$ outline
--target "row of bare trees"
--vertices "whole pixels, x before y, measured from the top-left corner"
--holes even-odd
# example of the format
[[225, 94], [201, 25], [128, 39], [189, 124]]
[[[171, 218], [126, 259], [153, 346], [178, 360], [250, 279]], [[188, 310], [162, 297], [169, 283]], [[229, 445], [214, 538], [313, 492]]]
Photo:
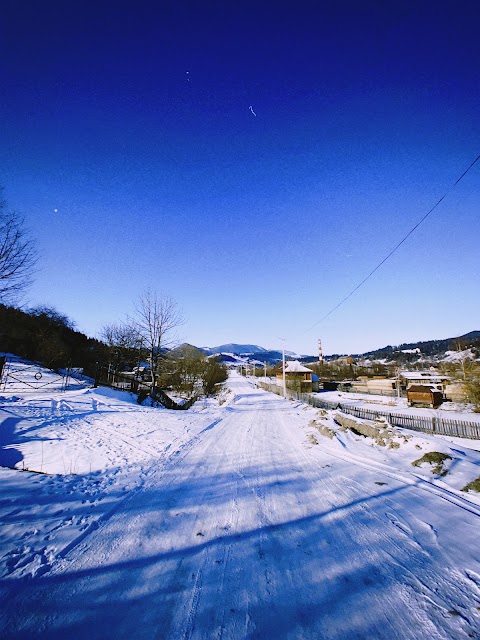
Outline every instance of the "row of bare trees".
[[225, 366], [208, 358], [199, 350], [186, 344], [182, 349], [172, 349], [178, 342], [177, 330], [184, 322], [183, 315], [177, 304], [172, 298], [147, 290], [138, 298], [133, 314], [123, 322], [105, 325], [101, 333], [103, 339], [109, 347], [111, 363], [115, 368], [136, 365], [138, 369], [141, 362], [147, 360], [152, 399], [155, 399], [157, 387], [170, 388], [177, 392], [193, 396], [201, 390], [206, 395], [212, 395], [228, 375]]
[[159, 375], [159, 364], [166, 351], [177, 342], [176, 329], [184, 323], [182, 314], [174, 300], [169, 297], [159, 295], [147, 289], [138, 299], [133, 315], [127, 318], [125, 322], [105, 325], [102, 330], [101, 334], [110, 350], [112, 363], [116, 367], [122, 364], [131, 363], [136, 357], [139, 362], [142, 358], [147, 358], [151, 377], [152, 396], [154, 396]]

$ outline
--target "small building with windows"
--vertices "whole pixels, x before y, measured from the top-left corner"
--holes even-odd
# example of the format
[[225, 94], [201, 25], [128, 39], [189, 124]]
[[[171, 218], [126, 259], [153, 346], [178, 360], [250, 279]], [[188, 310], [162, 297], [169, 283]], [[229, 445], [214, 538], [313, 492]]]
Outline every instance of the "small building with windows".
[[434, 371], [401, 371], [399, 375], [401, 386], [408, 391], [409, 388], [414, 385], [420, 385], [427, 386], [436, 391], [440, 391], [442, 395], [445, 395], [445, 389], [450, 380], [448, 376], [441, 375]]
[[[312, 370], [304, 366], [299, 361], [295, 360], [286, 363], [285, 370], [285, 377], [287, 385], [303, 393], [307, 393], [312, 392]], [[277, 376], [277, 383], [281, 384], [283, 379], [283, 375], [281, 371]]]

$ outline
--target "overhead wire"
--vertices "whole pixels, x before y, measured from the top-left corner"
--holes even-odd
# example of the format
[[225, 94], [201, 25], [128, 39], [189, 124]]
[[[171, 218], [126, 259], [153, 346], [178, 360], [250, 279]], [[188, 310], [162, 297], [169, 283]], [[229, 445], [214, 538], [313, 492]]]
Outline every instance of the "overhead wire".
[[302, 333], [305, 333], [311, 330], [317, 326], [331, 315], [341, 306], [372, 277], [375, 272], [388, 260], [428, 217], [440, 204], [447, 196], [460, 182], [480, 159], [480, 155], [479, 154], [469, 166], [436, 203], [410, 230], [387, 255], [386, 257], [382, 259], [368, 275], [346, 296], [334, 307], [318, 321]]

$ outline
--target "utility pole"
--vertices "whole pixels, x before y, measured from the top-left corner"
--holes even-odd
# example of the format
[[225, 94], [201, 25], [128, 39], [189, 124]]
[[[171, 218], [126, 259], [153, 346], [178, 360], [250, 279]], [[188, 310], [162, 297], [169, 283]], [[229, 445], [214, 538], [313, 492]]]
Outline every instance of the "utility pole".
[[318, 346], [319, 358], [319, 362], [320, 364], [323, 363], [323, 355], [321, 339], [318, 339]]
[[396, 370], [396, 383], [397, 399], [400, 399], [401, 395], [400, 390], [400, 368], [397, 367]]
[[265, 360], [264, 365], [264, 375], [265, 381], [266, 383], [267, 373], [267, 365]]
[[279, 340], [283, 341], [282, 354], [282, 368], [283, 376], [282, 374], [283, 384], [283, 395], [285, 399], [287, 397], [286, 388], [285, 364], [285, 343], [286, 339], [284, 338], [280, 338], [279, 336]]
[[285, 349], [283, 346], [282, 352], [282, 356], [283, 374], [283, 394], [284, 398], [287, 398], [286, 388], [286, 384], [285, 365]]

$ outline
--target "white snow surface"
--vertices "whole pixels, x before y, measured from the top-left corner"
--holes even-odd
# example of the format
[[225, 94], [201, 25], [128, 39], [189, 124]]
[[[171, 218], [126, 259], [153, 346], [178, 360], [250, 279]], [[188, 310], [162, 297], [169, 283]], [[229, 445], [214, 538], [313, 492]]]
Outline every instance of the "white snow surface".
[[467, 360], [475, 360], [476, 356], [473, 350], [470, 348], [465, 350], [459, 351], [446, 351], [441, 361], [448, 362], [461, 362]]
[[[16, 469], [0, 468], [0, 637], [57, 639], [195, 638], [416, 639], [479, 638], [480, 632], [479, 494], [460, 489], [480, 475], [480, 453], [463, 441], [397, 430], [395, 449], [380, 446], [371, 439], [342, 430], [333, 420], [334, 412], [322, 412], [255, 388], [251, 382], [233, 373], [220, 400], [199, 401], [187, 412], [138, 406], [128, 393], [80, 388], [64, 392], [3, 393], [0, 402], [0, 463]], [[434, 475], [431, 464], [414, 467], [411, 463], [431, 450], [448, 454], [447, 476]], [[321, 434], [319, 425], [334, 431], [333, 439]]]

